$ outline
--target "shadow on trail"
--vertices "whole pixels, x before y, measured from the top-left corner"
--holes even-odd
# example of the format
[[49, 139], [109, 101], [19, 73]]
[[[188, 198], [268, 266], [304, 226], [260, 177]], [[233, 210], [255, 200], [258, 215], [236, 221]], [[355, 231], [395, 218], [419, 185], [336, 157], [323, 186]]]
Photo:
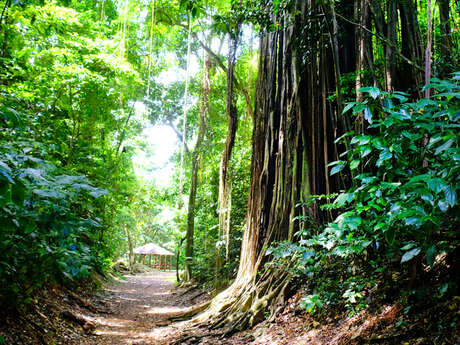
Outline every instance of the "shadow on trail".
[[126, 281], [115, 282], [107, 286], [104, 293], [95, 299], [95, 303], [103, 303], [111, 312], [107, 314], [92, 315], [91, 319], [96, 326], [92, 333], [87, 335], [73, 345], [80, 345], [88, 344], [97, 345], [125, 345], [168, 344], [168, 338], [175, 329], [166, 326], [170, 323], [167, 318], [184, 312], [192, 304], [178, 293], [173, 291], [173, 281], [175, 277], [175, 272], [157, 272], [144, 273], [136, 275], [125, 275]]

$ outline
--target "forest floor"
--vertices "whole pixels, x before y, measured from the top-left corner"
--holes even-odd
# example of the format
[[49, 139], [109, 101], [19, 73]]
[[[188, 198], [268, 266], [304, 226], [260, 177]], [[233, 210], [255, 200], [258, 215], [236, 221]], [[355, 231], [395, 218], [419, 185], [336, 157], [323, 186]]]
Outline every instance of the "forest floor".
[[[399, 322], [405, 321], [402, 309], [398, 304], [383, 305], [372, 313], [363, 311], [351, 317], [344, 314], [338, 314], [331, 318], [317, 320], [306, 314], [299, 304], [301, 295], [297, 294], [292, 297], [275, 319], [263, 322], [251, 329], [224, 338], [206, 329], [197, 329], [195, 335], [188, 333], [187, 340], [180, 341], [182, 335], [190, 326], [188, 322], [170, 322], [170, 317], [179, 315], [210, 298], [210, 293], [193, 287], [183, 288], [174, 288], [175, 272], [162, 272], [150, 270], [136, 275], [126, 274], [119, 278], [106, 283], [95, 293], [81, 291], [77, 294], [62, 288], [50, 287], [34, 300], [28, 310], [5, 318], [6, 323], [0, 325], [0, 337], [7, 341], [0, 344], [57, 345], [148, 345], [195, 344], [208, 345], [212, 344], [231, 345], [296, 345], [300, 344], [317, 345], [372, 344], [370, 343], [415, 345], [428, 344], [460, 344], [460, 338], [450, 335], [450, 341], [433, 341], [426, 329], [428, 316], [446, 318], [445, 312], [449, 310], [455, 323], [460, 304], [460, 299], [455, 299], [448, 304], [425, 310], [407, 322], [409, 327], [394, 327]], [[453, 332], [458, 334], [458, 328]]]
[[175, 272], [168, 272], [155, 271], [147, 273], [143, 273], [135, 275], [125, 275], [125, 281], [108, 284], [103, 291], [94, 297], [93, 304], [101, 303], [107, 307], [108, 313], [89, 315], [89, 319], [93, 324], [93, 329], [86, 335], [71, 345], [104, 345], [108, 344], [119, 345], [170, 344], [169, 336], [177, 332], [174, 326], [165, 327], [172, 323], [167, 318], [182, 313], [206, 294], [196, 290], [190, 294], [183, 290], [174, 288]]

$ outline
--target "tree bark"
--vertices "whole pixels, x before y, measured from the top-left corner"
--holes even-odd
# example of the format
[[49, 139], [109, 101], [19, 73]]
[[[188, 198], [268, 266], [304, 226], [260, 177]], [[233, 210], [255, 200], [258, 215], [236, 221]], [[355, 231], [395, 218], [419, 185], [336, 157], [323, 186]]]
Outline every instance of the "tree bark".
[[134, 258], [133, 245], [132, 238], [130, 232], [124, 224], [123, 228], [127, 237], [128, 242], [129, 254], [129, 264], [130, 270], [134, 262]]
[[[231, 157], [235, 141], [235, 138], [238, 125], [238, 115], [234, 90], [234, 72], [236, 57], [236, 53], [240, 34], [239, 31], [240, 24], [238, 24], [234, 32], [230, 32], [227, 74], [226, 110], [227, 118], [227, 134], [224, 151], [222, 155], [220, 166], [219, 183], [219, 233], [223, 234], [223, 239], [225, 243], [225, 260], [229, 261], [229, 252], [230, 230], [231, 223], [230, 219], [231, 209], [231, 176], [229, 176], [229, 172]], [[216, 271], [216, 276], [219, 274]]]
[[[416, 64], [420, 66], [423, 60], [423, 44], [417, 18], [417, 12], [413, 0], [404, 0], [399, 2], [399, 7], [401, 15], [401, 53]], [[409, 90], [415, 86], [413, 85], [421, 85], [423, 82], [423, 71], [417, 70], [414, 66], [407, 63], [402, 63], [401, 69], [397, 72], [402, 76], [398, 81], [400, 83], [396, 87], [401, 90], [408, 91], [412, 91], [414, 95], [421, 96], [418, 90]]]
[[197, 180], [199, 164], [199, 159], [201, 151], [201, 147], [205, 136], [207, 119], [209, 112], [210, 75], [210, 63], [209, 56], [206, 55], [204, 66], [201, 89], [202, 99], [200, 117], [200, 122], [198, 136], [192, 156], [192, 167], [189, 199], [188, 201], [187, 216], [186, 246], [185, 251], [185, 265], [184, 280], [187, 281], [191, 279], [193, 271], [193, 253], [194, 231], [195, 206], [197, 187]]
[[[314, 184], [317, 194], [325, 193], [328, 184], [332, 193], [338, 186], [337, 175], [331, 176], [327, 184], [325, 165], [327, 161], [324, 152], [334, 145], [334, 132], [340, 135], [344, 128], [333, 128], [329, 119], [324, 119], [324, 99], [319, 93], [326, 88], [326, 93], [335, 93], [336, 83], [325, 84], [325, 80], [334, 80], [334, 68], [323, 68], [324, 75], [321, 79], [318, 74], [322, 64], [332, 60], [333, 50], [320, 49], [316, 36], [312, 36], [313, 52], [308, 60], [304, 58], [305, 51], [299, 48], [298, 40], [302, 33], [300, 29], [310, 24], [314, 35], [317, 29], [321, 36], [327, 33], [317, 19], [322, 12], [319, 5], [298, 1], [292, 13], [285, 13], [274, 19], [285, 30], [265, 33], [260, 40], [259, 70], [256, 89], [253, 123], [252, 154], [250, 190], [246, 223], [243, 235], [239, 269], [234, 283], [214, 299], [207, 310], [193, 319], [197, 323], [210, 323], [211, 329], [227, 326], [230, 332], [254, 325], [264, 319], [266, 310], [273, 316], [288, 295], [291, 276], [283, 267], [273, 271], [263, 271], [263, 265], [269, 257], [265, 255], [267, 249], [274, 241], [295, 240], [299, 225], [295, 218], [299, 213], [312, 211], [295, 207], [298, 201], [307, 199]], [[318, 210], [318, 216], [327, 215]], [[311, 172], [315, 165], [316, 176]], [[319, 84], [324, 84], [319, 91]]]
[[441, 77], [444, 77], [455, 70], [452, 62], [452, 41], [451, 34], [450, 17], [449, 0], [438, 0], [440, 19], [441, 43], [441, 56], [443, 60], [443, 66], [440, 71]]
[[389, 1], [387, 10], [388, 24], [387, 29], [388, 37], [387, 35], [388, 41], [393, 45], [385, 44], [385, 73], [386, 91], [393, 91], [395, 83], [396, 75], [396, 68], [395, 70], [396, 63], [395, 59], [394, 48], [392, 48], [396, 46], [397, 35], [396, 37], [397, 24], [398, 20], [397, 5], [395, 1]]

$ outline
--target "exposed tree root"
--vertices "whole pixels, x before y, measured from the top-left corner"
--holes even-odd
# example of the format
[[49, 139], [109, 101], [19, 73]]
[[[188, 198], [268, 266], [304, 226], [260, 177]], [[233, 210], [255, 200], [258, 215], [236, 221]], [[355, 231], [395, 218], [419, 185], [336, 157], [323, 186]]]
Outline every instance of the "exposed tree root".
[[[180, 296], [183, 296], [192, 291], [199, 288], [199, 285], [197, 284], [195, 284], [191, 286], [181, 293]], [[187, 284], [182, 285], [184, 286]]]
[[177, 321], [181, 321], [188, 320], [197, 314], [203, 311], [210, 305], [211, 301], [207, 301], [196, 306], [189, 308], [186, 312], [182, 313], [179, 315], [170, 317], [168, 320], [176, 322]]
[[94, 330], [95, 328], [95, 324], [85, 316], [71, 311], [66, 310], [61, 313], [61, 317], [62, 317], [68, 320], [76, 323], [80, 325], [85, 331], [90, 332]]
[[89, 301], [81, 297], [72, 291], [70, 290], [66, 290], [66, 294], [74, 300], [78, 305], [91, 311], [95, 313], [106, 313], [106, 311], [102, 310], [94, 305]]
[[211, 336], [214, 337], [225, 336], [226, 334], [227, 333], [221, 331], [217, 332], [208, 332], [210, 331], [203, 333], [187, 333], [182, 335], [174, 344], [177, 345], [181, 345], [185, 343], [183, 342], [187, 342], [191, 341], [191, 345], [199, 342], [202, 338]]
[[[289, 296], [286, 295], [291, 278], [289, 273], [283, 269], [279, 269], [276, 275], [267, 269], [257, 280], [255, 278], [245, 281], [237, 279], [234, 284], [215, 297], [208, 305], [209, 307], [190, 321], [188, 331], [181, 336], [180, 341], [189, 340], [195, 338], [199, 339], [205, 336], [217, 336], [221, 335], [228, 336], [234, 333], [256, 325], [266, 318], [267, 313], [269, 317], [273, 317]], [[174, 320], [186, 320], [184, 314]], [[202, 334], [201, 328], [208, 329]]]

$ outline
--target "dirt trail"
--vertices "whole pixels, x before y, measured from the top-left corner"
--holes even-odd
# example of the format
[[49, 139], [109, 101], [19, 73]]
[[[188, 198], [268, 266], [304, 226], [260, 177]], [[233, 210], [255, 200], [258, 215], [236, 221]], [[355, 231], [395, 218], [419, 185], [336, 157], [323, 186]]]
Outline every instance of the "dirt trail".
[[190, 302], [181, 297], [178, 292], [172, 291], [175, 272], [152, 272], [133, 275], [126, 275], [126, 281], [119, 281], [107, 286], [103, 294], [94, 299], [94, 303], [104, 305], [110, 312], [87, 316], [95, 325], [95, 329], [89, 334], [73, 345], [124, 345], [169, 344], [168, 338], [174, 330], [167, 326], [169, 316], [182, 312], [190, 306]]

